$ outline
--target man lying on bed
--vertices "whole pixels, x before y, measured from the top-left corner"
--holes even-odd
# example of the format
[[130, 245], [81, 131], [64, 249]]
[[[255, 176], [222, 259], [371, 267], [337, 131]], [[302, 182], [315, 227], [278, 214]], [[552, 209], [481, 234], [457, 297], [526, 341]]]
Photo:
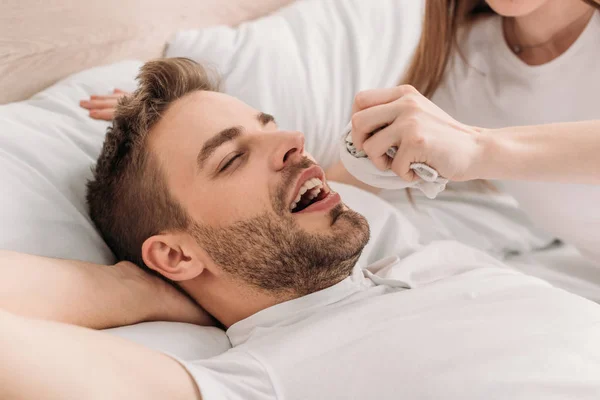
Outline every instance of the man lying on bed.
[[[486, 255], [449, 241], [390, 254], [363, 270], [356, 263], [369, 238], [369, 226], [361, 215], [345, 206], [328, 185], [319, 166], [305, 153], [301, 133], [279, 131], [272, 117], [214, 89], [201, 67], [183, 58], [150, 62], [142, 70], [139, 89], [120, 104], [112, 129], [108, 133], [88, 194], [92, 218], [117, 256], [141, 266], [123, 262], [113, 269], [7, 253], [4, 263], [14, 279], [28, 267], [29, 277], [20, 287], [31, 301], [9, 307], [13, 313], [0, 312], [0, 399], [122, 399], [364, 399], [421, 398], [478, 399], [496, 396], [513, 399], [557, 398], [595, 398], [600, 391], [600, 306], [511, 270]], [[173, 288], [142, 269], [148, 269], [174, 283], [224, 325], [234, 348], [218, 357], [187, 363], [101, 332], [65, 324], [21, 317], [12, 313], [41, 316], [93, 327], [130, 323], [155, 317], [207, 323], [207, 318]], [[74, 295], [72, 303], [64, 304], [63, 290]], [[54, 263], [43, 271], [37, 261]], [[10, 304], [8, 293], [0, 301]]]

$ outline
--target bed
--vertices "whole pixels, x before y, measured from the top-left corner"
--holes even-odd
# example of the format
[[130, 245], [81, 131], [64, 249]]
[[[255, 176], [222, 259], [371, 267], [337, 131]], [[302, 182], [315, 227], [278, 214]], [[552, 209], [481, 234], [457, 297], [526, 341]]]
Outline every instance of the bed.
[[[281, 128], [302, 130], [306, 135], [308, 149], [326, 167], [336, 162], [337, 132], [342, 132], [350, 115], [351, 97], [361, 89], [395, 85], [408, 62], [420, 35], [421, 1], [378, 0], [377, 5], [358, 0], [240, 0], [106, 1], [98, 3], [57, 0], [41, 2], [8, 0], [0, 4], [0, 100], [0, 166], [0, 178], [4, 184], [0, 199], [0, 248], [54, 257], [70, 258], [109, 264], [115, 259], [94, 228], [87, 214], [84, 198], [86, 180], [98, 154], [108, 123], [91, 120], [76, 103], [91, 94], [107, 92], [115, 88], [134, 89], [136, 73], [143, 61], [160, 56], [185, 56], [213, 64], [225, 77], [225, 90], [254, 106], [275, 115]], [[600, 278], [596, 270], [570, 247], [552, 245], [553, 240], [534, 230], [516, 211], [515, 205], [502, 196], [459, 195], [453, 192], [433, 203], [423, 198], [416, 198], [422, 214], [418, 215], [403, 193], [384, 193], [384, 198], [401, 210], [414, 224], [430, 229], [422, 235], [437, 238], [455, 238], [506, 259], [519, 268], [560, 282], [570, 275], [566, 288], [592, 298], [600, 293]], [[205, 358], [229, 349], [230, 344], [222, 330], [165, 323], [149, 323], [110, 331], [186, 359]]]

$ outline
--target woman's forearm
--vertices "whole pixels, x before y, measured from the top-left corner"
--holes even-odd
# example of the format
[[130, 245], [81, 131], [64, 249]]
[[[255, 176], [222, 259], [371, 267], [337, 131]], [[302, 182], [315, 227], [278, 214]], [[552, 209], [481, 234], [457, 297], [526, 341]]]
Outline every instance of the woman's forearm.
[[584, 121], [578, 122], [484, 130], [478, 135], [482, 150], [480, 158], [473, 166], [474, 170], [471, 175], [485, 179], [548, 181], [589, 184], [600, 184], [600, 121]]

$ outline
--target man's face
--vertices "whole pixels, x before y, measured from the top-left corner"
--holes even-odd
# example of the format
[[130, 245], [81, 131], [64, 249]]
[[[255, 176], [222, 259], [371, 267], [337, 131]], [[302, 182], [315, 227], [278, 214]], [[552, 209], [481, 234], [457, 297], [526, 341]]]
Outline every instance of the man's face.
[[329, 286], [349, 275], [369, 236], [367, 224], [363, 217], [343, 205], [338, 194], [329, 189], [322, 170], [304, 150], [303, 134], [280, 131], [271, 116], [261, 113], [235, 98], [221, 93], [204, 91], [192, 93], [172, 104], [161, 120], [153, 129], [150, 146], [164, 172], [171, 195], [182, 205], [194, 222], [191, 232], [198, 244], [223, 271], [252, 286], [271, 291], [290, 291], [303, 295]]

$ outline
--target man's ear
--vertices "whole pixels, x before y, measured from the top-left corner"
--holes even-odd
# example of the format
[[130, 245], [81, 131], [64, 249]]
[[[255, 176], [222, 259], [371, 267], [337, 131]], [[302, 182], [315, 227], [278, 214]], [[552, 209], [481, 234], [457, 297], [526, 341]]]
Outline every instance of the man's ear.
[[169, 234], [163, 234], [155, 235], [145, 240], [142, 246], [142, 258], [147, 266], [170, 280], [175, 282], [191, 280], [195, 278], [203, 272], [205, 265], [204, 260], [201, 259], [197, 252], [194, 252], [189, 242], [183, 235], [167, 233]]

